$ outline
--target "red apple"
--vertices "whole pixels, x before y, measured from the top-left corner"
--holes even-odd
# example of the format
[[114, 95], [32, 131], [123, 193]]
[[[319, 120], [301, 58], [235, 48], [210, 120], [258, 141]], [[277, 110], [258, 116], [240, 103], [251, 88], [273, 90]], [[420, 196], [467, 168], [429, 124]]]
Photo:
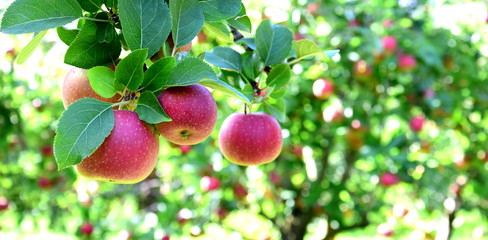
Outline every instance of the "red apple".
[[49, 189], [53, 187], [53, 182], [49, 179], [46, 177], [40, 177], [38, 180], [38, 186], [43, 189]]
[[240, 184], [236, 184], [233, 189], [234, 196], [238, 199], [243, 199], [248, 195], [248, 191], [244, 186]]
[[4, 210], [8, 209], [9, 205], [9, 203], [7, 199], [8, 198], [2, 197], [0, 197], [0, 211], [4, 211]]
[[357, 62], [356, 63], [354, 66], [354, 72], [357, 78], [358, 77], [366, 78], [370, 76], [371, 76], [373, 70], [372, 70], [371, 66], [369, 66], [367, 62], [363, 60], [361, 60]]
[[415, 57], [411, 55], [400, 55], [398, 59], [398, 66], [401, 71], [410, 71], [415, 69], [417, 64]]
[[78, 172], [85, 177], [90, 178], [107, 181], [127, 184], [139, 182], [143, 180], [151, 173], [155, 166], [158, 158], [159, 148], [159, 139], [157, 135], [149, 125], [141, 121], [136, 113], [132, 111], [120, 110], [113, 110], [115, 119], [114, 127], [112, 131], [99, 148], [94, 153], [83, 160], [77, 167]]
[[378, 225], [377, 229], [377, 233], [382, 236], [387, 237], [391, 236], [393, 235], [393, 231], [389, 224], [384, 224], [384, 223], [379, 225]]
[[220, 184], [219, 180], [216, 178], [215, 178], [208, 176], [204, 176], [200, 181], [200, 188], [205, 192], [211, 191], [219, 188]]
[[393, 26], [394, 22], [394, 21], [390, 19], [386, 19], [388, 20], [383, 21], [383, 27], [385, 28], [389, 28]]
[[192, 218], [192, 212], [188, 209], [184, 208], [186, 209], [181, 209], [177, 214], [177, 220], [180, 225], [184, 224], [185, 223]]
[[348, 26], [352, 27], [356, 27], [360, 26], [360, 22], [356, 19], [352, 19], [354, 20], [349, 21]]
[[257, 165], [270, 162], [277, 158], [281, 151], [283, 142], [280, 125], [272, 116], [262, 112], [248, 114], [238, 113], [232, 114], [225, 119], [221, 127], [219, 135], [219, 141], [220, 149], [224, 156], [231, 162], [241, 165]]
[[385, 52], [389, 53], [393, 53], [396, 51], [397, 45], [397, 41], [395, 37], [391, 36], [386, 36], [382, 38], [382, 45]]
[[163, 236], [161, 240], [170, 240], [170, 236], [168, 235], [164, 235], [166, 236]]
[[281, 181], [281, 178], [279, 174], [275, 172], [271, 172], [270, 177], [271, 184], [272, 183], [276, 185], [279, 185]]
[[182, 155], [186, 155], [192, 148], [192, 146], [188, 145], [178, 145], [178, 147], [181, 151]]
[[308, 4], [307, 9], [308, 12], [313, 15], [317, 13], [320, 8], [320, 6], [319, 2], [312, 2]]
[[172, 122], [163, 122], [156, 125], [157, 128], [161, 135], [169, 141], [181, 145], [192, 145], [197, 144], [205, 140], [212, 132], [216, 122], [217, 110], [215, 101], [209, 91], [204, 86], [197, 84], [188, 86], [174, 87], [166, 89], [158, 96], [158, 100], [168, 116], [172, 118]]
[[225, 208], [221, 207], [219, 207], [216, 212], [217, 214], [221, 220], [225, 218], [228, 214], [228, 212]]
[[88, 97], [97, 99], [103, 101], [113, 103], [117, 102], [120, 98], [120, 95], [117, 94], [113, 97], [108, 99], [102, 97], [95, 92], [92, 88], [88, 79], [87, 74], [85, 69], [73, 67], [68, 73], [64, 80], [62, 88], [62, 97], [63, 103], [66, 108], [72, 103], [82, 98], [86, 98]]
[[402, 204], [398, 203], [396, 203], [393, 208], [393, 215], [398, 218], [402, 218], [403, 217], [408, 213], [408, 209]]
[[380, 177], [380, 184], [382, 184], [384, 186], [391, 186], [396, 184], [400, 181], [399, 180], [398, 176], [392, 173], [387, 172], [387, 173], [382, 174]]
[[53, 156], [53, 147], [51, 146], [45, 146], [41, 148], [41, 152], [44, 157], [49, 157]]
[[417, 116], [412, 118], [409, 124], [412, 131], [419, 132], [422, 130], [424, 123], [425, 119], [421, 116]]
[[296, 157], [301, 158], [303, 157], [303, 147], [300, 145], [294, 145], [291, 147], [291, 151]]
[[92, 225], [89, 223], [84, 223], [81, 227], [80, 229], [82, 233], [82, 234], [86, 235], [90, 235], [92, 234], [94, 229], [93, 225]]
[[333, 104], [328, 106], [323, 110], [323, 111], [322, 115], [325, 122], [329, 123], [332, 122], [338, 122], [342, 120], [344, 118], [342, 106]]
[[317, 79], [313, 84], [313, 93], [317, 98], [322, 99], [326, 99], [331, 96], [334, 92], [334, 86], [333, 82], [327, 79]]

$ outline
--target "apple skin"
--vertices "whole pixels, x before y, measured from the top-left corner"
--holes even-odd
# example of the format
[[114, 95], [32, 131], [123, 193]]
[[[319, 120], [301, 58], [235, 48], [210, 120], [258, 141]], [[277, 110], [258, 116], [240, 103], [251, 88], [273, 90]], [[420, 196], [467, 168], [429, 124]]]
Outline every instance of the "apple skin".
[[71, 104], [79, 99], [88, 97], [97, 99], [105, 102], [116, 103], [120, 99], [120, 95], [118, 94], [111, 98], [104, 98], [96, 93], [92, 88], [89, 81], [86, 70], [84, 69], [74, 67], [69, 70], [67, 75], [64, 80], [62, 88], [62, 98], [65, 109]]
[[165, 90], [158, 96], [158, 100], [167, 115], [172, 118], [172, 121], [159, 123], [156, 126], [160, 134], [170, 142], [181, 145], [192, 145], [197, 144], [205, 140], [212, 132], [216, 123], [217, 111], [216, 103], [211, 94], [204, 86], [197, 84], [179, 87], [172, 87]]
[[53, 183], [51, 180], [46, 177], [40, 177], [38, 180], [38, 186], [43, 189], [48, 189], [52, 188], [54, 184]]
[[332, 105], [330, 105], [325, 108], [322, 113], [322, 116], [325, 122], [329, 123], [334, 122], [340, 122], [344, 118], [342, 106]]
[[414, 70], [416, 68], [417, 64], [415, 57], [411, 55], [400, 55], [398, 59], [398, 66], [401, 71], [405, 71], [405, 72]]
[[423, 117], [419, 116], [412, 118], [409, 124], [412, 131], [416, 132], [420, 132], [422, 129], [425, 121]]
[[382, 184], [384, 186], [391, 186], [397, 184], [399, 181], [399, 179], [397, 175], [387, 172], [389, 173], [385, 173], [380, 176], [380, 184]]
[[9, 203], [7, 199], [8, 198], [2, 197], [0, 197], [0, 211], [4, 211], [4, 210], [8, 209], [9, 205]]
[[158, 158], [159, 148], [159, 138], [149, 125], [141, 121], [136, 113], [132, 111], [122, 110], [113, 110], [115, 119], [114, 127], [112, 131], [99, 148], [92, 154], [83, 160], [77, 167], [78, 172], [84, 177], [113, 182], [127, 184], [137, 183], [143, 180], [151, 173], [155, 166]]
[[319, 79], [314, 82], [312, 87], [313, 91], [313, 93], [317, 98], [322, 99], [326, 99], [330, 97], [334, 92], [334, 85], [331, 80], [325, 79]]
[[382, 43], [384, 51], [388, 53], [392, 53], [396, 51], [397, 45], [397, 41], [395, 37], [391, 36], [386, 36], [382, 38]]
[[219, 135], [219, 141], [220, 149], [226, 159], [236, 164], [243, 165], [258, 165], [270, 162], [277, 158], [281, 151], [283, 142], [281, 128], [277, 120], [270, 115], [263, 112], [245, 114], [241, 113], [235, 113], [228, 116], [223, 123]]
[[93, 225], [92, 225], [89, 223], [84, 223], [80, 228], [80, 229], [82, 233], [82, 234], [86, 235], [90, 235], [92, 234], [94, 229]]
[[240, 200], [244, 199], [248, 194], [248, 190], [241, 184], [238, 184], [234, 186], [233, 191], [235, 197]]
[[164, 235], [166, 236], [163, 236], [161, 240], [170, 240], [170, 236], [168, 235]]
[[200, 181], [200, 187], [202, 190], [202, 191], [206, 192], [218, 189], [220, 185], [219, 179], [208, 176], [204, 176]]

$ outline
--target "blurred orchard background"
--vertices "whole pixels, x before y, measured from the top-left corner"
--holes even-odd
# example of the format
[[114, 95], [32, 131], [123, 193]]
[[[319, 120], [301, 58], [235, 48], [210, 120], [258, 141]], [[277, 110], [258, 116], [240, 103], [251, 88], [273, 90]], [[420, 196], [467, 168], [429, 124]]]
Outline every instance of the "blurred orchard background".
[[[0, 35], [0, 239], [253, 239], [257, 240], [288, 239], [488, 239], [488, 11], [486, 1], [404, 0], [330, 1], [283, 0], [247, 1], [243, 2], [255, 27], [266, 17], [295, 31], [295, 39], [311, 39], [324, 49], [340, 49], [340, 54], [332, 58], [314, 58], [293, 66], [293, 75], [286, 98], [287, 120], [282, 124], [284, 140], [283, 152], [274, 162], [256, 167], [242, 167], [224, 160], [217, 145], [218, 129], [226, 116], [243, 109], [240, 101], [214, 93], [219, 110], [216, 128], [209, 139], [195, 146], [176, 146], [162, 140], [158, 166], [149, 178], [139, 184], [123, 185], [93, 181], [79, 177], [73, 168], [57, 172], [52, 147], [55, 126], [63, 110], [60, 85], [69, 68], [62, 60], [67, 46], [59, 41], [55, 31], [49, 31], [40, 46], [24, 65], [15, 64], [15, 58], [33, 35]], [[205, 30], [194, 41], [192, 54], [196, 55], [217, 45], [232, 46], [230, 39]], [[314, 96], [312, 86], [316, 79], [327, 79], [334, 84], [334, 93], [325, 100]], [[11, 2], [3, 0], [0, 4], [1, 13]]]

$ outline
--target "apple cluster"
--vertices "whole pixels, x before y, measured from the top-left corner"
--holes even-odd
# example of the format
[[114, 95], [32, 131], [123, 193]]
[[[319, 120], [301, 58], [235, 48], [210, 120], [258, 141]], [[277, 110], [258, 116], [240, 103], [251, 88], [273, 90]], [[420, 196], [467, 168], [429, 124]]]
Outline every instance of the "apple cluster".
[[[173, 144], [185, 146], [198, 144], [208, 138], [215, 126], [217, 118], [217, 107], [212, 95], [207, 88], [199, 84], [171, 87], [161, 92], [157, 98], [158, 102], [172, 121], [159, 123], [152, 125], [141, 120], [135, 111], [114, 109], [114, 127], [108, 136], [98, 148], [89, 156], [76, 166], [77, 172], [86, 177], [113, 182], [129, 184], [138, 182], [144, 179], [152, 172], [156, 165], [159, 152], [159, 141], [158, 134]], [[224, 121], [219, 134], [219, 142], [222, 153], [231, 162], [241, 165], [257, 165], [267, 163], [277, 158], [281, 151], [282, 145], [281, 127], [275, 118], [263, 112], [245, 114], [239, 113], [232, 114]], [[117, 94], [111, 98], [104, 98], [95, 92], [91, 86], [85, 69], [73, 67], [64, 79], [62, 92], [63, 103], [66, 108], [75, 101], [84, 98], [94, 98], [105, 102], [116, 103], [126, 98]]]

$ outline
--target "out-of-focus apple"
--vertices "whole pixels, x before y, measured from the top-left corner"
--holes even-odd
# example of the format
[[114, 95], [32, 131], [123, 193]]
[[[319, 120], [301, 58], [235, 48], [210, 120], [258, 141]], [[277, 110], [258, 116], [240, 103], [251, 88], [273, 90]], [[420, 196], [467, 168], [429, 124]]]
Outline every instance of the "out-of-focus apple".
[[429, 99], [431, 99], [435, 97], [435, 91], [433, 89], [429, 88], [427, 90], [426, 88], [423, 92], [423, 94], [424, 98]]
[[391, 36], [387, 36], [383, 37], [381, 41], [382, 41], [382, 45], [385, 52], [390, 54], [395, 52], [397, 48], [397, 41], [395, 37]]
[[393, 230], [390, 225], [384, 223], [379, 225], [378, 225], [377, 229], [377, 233], [382, 236], [387, 237], [389, 237], [393, 235]]
[[402, 204], [400, 203], [396, 203], [393, 208], [393, 215], [398, 218], [400, 218], [404, 217], [408, 213], [408, 209]]
[[248, 191], [242, 184], [238, 183], [233, 188], [233, 192], [235, 197], [240, 200], [244, 199], [248, 194]]
[[356, 27], [360, 26], [360, 22], [356, 19], [352, 19], [354, 20], [349, 21], [348, 26], [351, 27]]
[[168, 235], [164, 235], [161, 240], [170, 240], [170, 236]]
[[389, 28], [393, 26], [394, 22], [394, 21], [390, 19], [386, 19], [388, 20], [383, 21], [383, 27], [385, 28]]
[[416, 132], [420, 132], [422, 130], [424, 123], [425, 120], [424, 117], [420, 116], [417, 116], [412, 118], [409, 124], [412, 131]]
[[221, 207], [219, 207], [216, 212], [216, 213], [219, 217], [221, 220], [225, 218], [228, 214], [228, 212], [225, 208]]
[[313, 91], [313, 93], [317, 98], [322, 99], [326, 99], [330, 97], [334, 92], [334, 86], [333, 82], [328, 79], [319, 79], [314, 82], [312, 87]]
[[372, 67], [368, 65], [368, 63], [364, 60], [360, 60], [354, 64], [354, 73], [356, 77], [361, 78], [366, 78], [371, 76], [373, 71]]
[[188, 209], [184, 208], [186, 209], [182, 209], [179, 211], [178, 212], [176, 217], [178, 222], [180, 225], [184, 224], [190, 220], [193, 216], [192, 212]]
[[87, 235], [88, 236], [92, 234], [94, 229], [93, 225], [89, 223], [84, 223], [80, 228], [81, 232], [83, 235]]
[[303, 156], [303, 146], [299, 145], [293, 145], [291, 148], [291, 152], [298, 158], [302, 158]]
[[180, 150], [182, 155], [186, 155], [192, 148], [192, 146], [190, 145], [178, 145], [178, 147]]
[[308, 13], [309, 13], [313, 15], [317, 14], [319, 9], [320, 9], [320, 3], [318, 2], [312, 2], [308, 4], [307, 9]]
[[219, 188], [220, 184], [219, 180], [216, 178], [208, 176], [205, 176], [201, 178], [200, 183], [200, 187], [202, 191], [206, 192], [214, 190]]
[[299, 33], [294, 33], [294, 40], [296, 41], [300, 40], [305, 39], [305, 36]]
[[397, 175], [389, 172], [388, 172], [381, 175], [379, 180], [381, 185], [385, 186], [389, 186], [396, 185], [400, 181]]
[[275, 185], [279, 185], [281, 181], [281, 177], [278, 173], [273, 171], [272, 173], [271, 171], [270, 178], [271, 183], [273, 183]]
[[9, 200], [8, 202], [7, 198], [2, 196], [1, 198], [0, 196], [0, 211], [4, 211], [4, 210], [8, 209], [9, 205]]
[[48, 189], [52, 188], [54, 184], [53, 183], [51, 180], [46, 177], [40, 177], [38, 180], [38, 186], [43, 189]]
[[417, 62], [414, 56], [410, 55], [403, 55], [403, 54], [399, 56], [398, 61], [398, 66], [401, 71], [405, 71], [405, 72], [414, 70], [416, 68], [417, 64]]
[[343, 109], [341, 104], [333, 104], [328, 106], [323, 110], [323, 111], [322, 115], [325, 122], [329, 123], [334, 122], [338, 122], [342, 121], [344, 117], [343, 113]]

